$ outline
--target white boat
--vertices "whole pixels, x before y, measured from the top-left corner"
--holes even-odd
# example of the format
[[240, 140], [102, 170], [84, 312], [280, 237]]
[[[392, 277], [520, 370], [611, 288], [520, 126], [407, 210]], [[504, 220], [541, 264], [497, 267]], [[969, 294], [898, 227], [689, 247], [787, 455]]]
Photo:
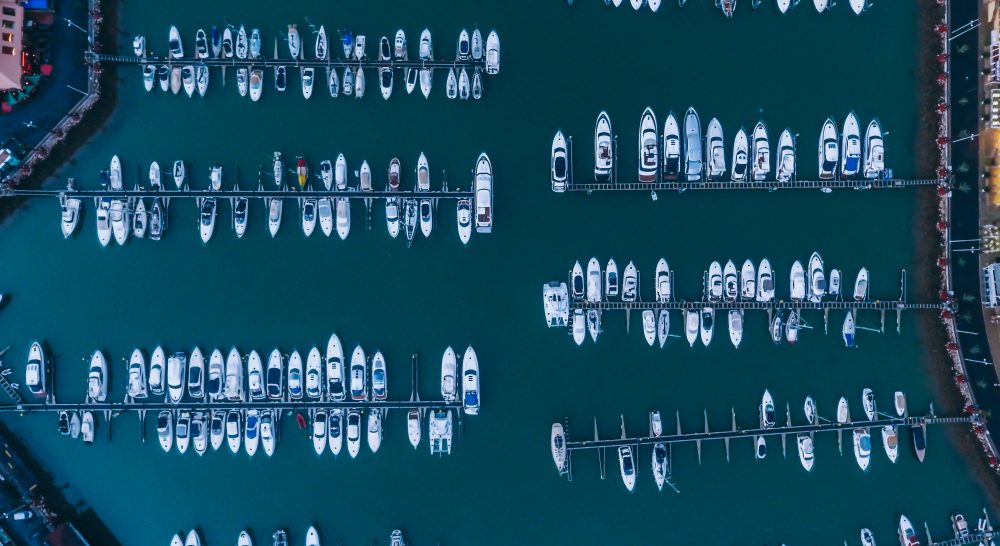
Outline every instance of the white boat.
[[256, 453], [260, 440], [259, 427], [260, 429], [260, 414], [258, 409], [247, 409], [245, 415], [244, 437], [243, 441], [246, 452], [251, 458]]
[[632, 6], [634, 10], [638, 11], [642, 6], [645, 2], [645, 0], [630, 0], [631, 6]]
[[242, 416], [240, 410], [232, 409], [226, 412], [225, 421], [225, 434], [227, 444], [230, 450], [234, 455], [238, 453], [240, 449], [242, 441]]
[[554, 192], [564, 192], [568, 183], [569, 166], [568, 161], [567, 143], [561, 130], [556, 132], [552, 142], [551, 155], [551, 187]]
[[303, 361], [299, 352], [295, 350], [289, 355], [287, 370], [287, 388], [289, 400], [298, 400], [302, 399], [304, 393], [303, 382]]
[[685, 326], [685, 334], [690, 346], [693, 346], [698, 337], [699, 331], [699, 321], [700, 319], [698, 311], [684, 310]]
[[[400, 198], [391, 197], [386, 199], [386, 223], [388, 232], [392, 238], [396, 238], [400, 230]], [[401, 176], [401, 170], [398, 158], [392, 158], [389, 165], [388, 174], [387, 190], [394, 192], [399, 191]]]
[[[283, 200], [279, 198], [266, 198], [265, 203], [268, 213], [268, 230], [272, 237], [276, 236], [281, 224], [283, 204]], [[282, 191], [285, 186], [281, 186]]]
[[206, 243], [210, 240], [214, 232], [215, 221], [216, 217], [216, 197], [208, 197], [206, 198], [201, 198], [200, 215], [199, 223], [201, 240]]
[[106, 247], [112, 238], [112, 231], [110, 223], [110, 208], [111, 200], [107, 198], [102, 198], [99, 203], [96, 214], [96, 225], [98, 238], [102, 247]]
[[327, 414], [325, 409], [320, 408], [312, 412], [312, 426], [311, 433], [314, 450], [317, 455], [322, 455], [326, 448], [328, 443], [327, 436], [327, 431], [328, 421]]
[[182, 70], [180, 66], [176, 65], [170, 68], [170, 77], [169, 75], [170, 83], [170, 91], [175, 95], [179, 94], [182, 88]]
[[394, 59], [399, 60], [407, 60], [408, 58], [407, 43], [405, 33], [401, 28], [395, 33], [393, 55], [394, 53]]
[[817, 411], [816, 404], [812, 397], [807, 396], [804, 403], [804, 413], [808, 424], [812, 425], [816, 424], [817, 420]]
[[800, 328], [800, 318], [798, 310], [793, 309], [789, 314], [785, 326], [785, 336], [789, 344], [793, 344], [797, 342]]
[[895, 463], [898, 457], [898, 434], [895, 427], [890, 425], [886, 425], [882, 427], [881, 433], [883, 446], [887, 456], [892, 463]]
[[313, 232], [317, 223], [316, 213], [317, 199], [308, 197], [306, 198], [300, 198], [299, 200], [301, 208], [301, 225], [304, 235], [308, 238]]
[[740, 291], [739, 280], [739, 274], [732, 260], [728, 260], [724, 266], [723, 279], [724, 296], [726, 301], [734, 302], [738, 299]]
[[260, 443], [266, 455], [269, 457], [273, 456], [276, 445], [274, 414], [273, 410], [263, 410], [260, 416], [259, 435], [260, 439]]
[[247, 95], [249, 87], [249, 72], [247, 67], [240, 67], [236, 69], [236, 76], [238, 93], [241, 97]]
[[658, 314], [657, 319], [657, 338], [660, 348], [663, 348], [669, 336], [670, 322], [670, 318], [669, 311], [665, 309], [661, 309]]
[[776, 167], [776, 179], [780, 182], [787, 182], [791, 180], [795, 177], [796, 169], [796, 161], [794, 141], [790, 131], [786, 128], [780, 135], [778, 145], [779, 149]]
[[898, 532], [903, 546], [921, 546], [915, 530], [910, 521], [905, 515], [900, 515]]
[[871, 388], [865, 388], [863, 391], [863, 406], [866, 416], [870, 421], [874, 421], [876, 417], [876, 408], [874, 394]]
[[566, 439], [565, 430], [561, 423], [553, 423], [550, 432], [550, 448], [552, 457], [558, 472], [562, 475], [567, 469], [567, 460]]
[[842, 338], [846, 347], [854, 347], [855, 343], [856, 325], [854, 319], [853, 311], [847, 311], [842, 327]]
[[293, 24], [289, 24], [287, 27], [287, 39], [290, 55], [292, 59], [298, 59], [301, 51], [301, 39], [297, 29], [297, 25]]
[[144, 58], [146, 56], [146, 52], [145, 37], [142, 35], [136, 35], [133, 39], [133, 51], [136, 57]]
[[841, 275], [840, 270], [834, 268], [830, 270], [828, 289], [829, 296], [834, 299], [839, 299], [841, 284]]
[[204, 382], [205, 364], [203, 354], [197, 346], [192, 350], [188, 363], [187, 370], [187, 391], [189, 396], [196, 399], [204, 398], [205, 394]]
[[329, 400], [339, 402], [346, 399], [344, 367], [344, 355], [342, 346], [338, 336], [334, 333], [329, 338], [325, 354], [326, 382], [327, 380], [326, 390]]
[[638, 295], [638, 272], [632, 261], [629, 261], [625, 269], [622, 279], [621, 296], [622, 300], [627, 302], [636, 300]]
[[863, 267], [858, 272], [854, 286], [853, 296], [856, 301], [865, 301], [868, 297], [868, 270]]
[[632, 446], [620, 446], [618, 449], [618, 456], [620, 467], [621, 476], [628, 492], [634, 491], [636, 478], [636, 473], [635, 458], [632, 450]]
[[572, 335], [575, 343], [579, 346], [583, 343], [586, 337], [586, 318], [583, 309], [576, 309], [573, 314], [572, 321]]
[[322, 233], [328, 238], [333, 232], [333, 210], [330, 198], [323, 197], [318, 199], [316, 207], [318, 218]]
[[367, 399], [367, 385], [366, 381], [367, 375], [367, 361], [363, 350], [359, 344], [353, 351], [350, 364], [350, 392], [352, 401], [363, 401]]
[[143, 82], [145, 90], [148, 92], [152, 90], [154, 86], [156, 79], [156, 70], [157, 70], [155, 65], [143, 65]]
[[839, 148], [837, 138], [837, 130], [836, 125], [832, 118], [827, 118], [822, 127], [819, 139], [818, 163], [819, 177], [822, 180], [829, 180], [835, 177], [839, 160]]
[[[29, 349], [25, 373], [25, 383], [33, 397], [44, 399], [48, 396], [47, 383], [49, 376], [46, 366], [47, 362], [41, 344], [37, 342], [33, 342]], [[128, 394], [134, 398], [145, 398], [146, 394], [144, 359], [141, 352], [136, 349], [133, 354], [129, 364], [129, 371]], [[138, 351], [138, 368], [136, 371], [136, 355]]]
[[613, 258], [609, 260], [605, 269], [604, 278], [604, 285], [605, 295], [610, 301], [610, 298], [619, 296], [620, 286], [617, 266]]
[[755, 457], [757, 460], [761, 460], [765, 458], [767, 453], [766, 448], [766, 441], [764, 436], [755, 436]]
[[462, 399], [464, 412], [468, 415], [477, 415], [480, 407], [480, 385], [478, 359], [473, 348], [469, 346], [464, 353], [462, 365]]
[[827, 10], [831, 7], [830, 0], [813, 0], [814, 6], [817, 12], [821, 13]]
[[593, 342], [596, 342], [598, 336], [602, 330], [601, 327], [601, 312], [596, 309], [588, 309], [586, 315], [587, 330]]
[[169, 31], [169, 42], [168, 44], [170, 57], [173, 59], [181, 59], [184, 53], [183, 46], [178, 29], [172, 25]]
[[697, 113], [693, 107], [690, 107], [685, 114], [684, 126], [685, 142], [685, 176], [688, 181], [700, 181], [702, 178], [703, 166], [703, 153], [700, 120]]
[[728, 313], [729, 337], [735, 348], [738, 348], [741, 342], [743, 333], [743, 313], [741, 310], [731, 309]]
[[841, 165], [841, 172], [844, 177], [852, 177], [856, 176], [861, 168], [862, 148], [859, 123], [853, 111], [848, 114], [843, 127], [841, 139], [841, 150], [842, 154]]
[[144, 200], [140, 198], [136, 202], [132, 216], [131, 228], [133, 235], [137, 238], [144, 238], [148, 227], [148, 214], [145, 207]]
[[205, 413], [200, 411], [196, 411], [192, 413], [191, 426], [191, 434], [190, 434], [195, 452], [200, 456], [207, 452], [209, 441], [209, 433]]
[[478, 28], [475, 28], [472, 34], [471, 41], [471, 58], [476, 61], [481, 61], [484, 56], [484, 43], [481, 32]]
[[590, 259], [587, 266], [586, 279], [586, 298], [588, 302], [599, 302], [602, 300], [601, 271], [600, 265], [596, 257]]
[[721, 301], [724, 293], [723, 280], [723, 270], [721, 265], [717, 261], [713, 261], [709, 267], [706, 291], [709, 301]]
[[700, 314], [700, 337], [704, 346], [709, 346], [713, 337], [715, 309], [710, 307], [704, 307]]
[[381, 410], [377, 408], [369, 410], [368, 414], [367, 433], [367, 443], [373, 454], [377, 452], [381, 444], [382, 436], [382, 419]]
[[884, 142], [879, 121], [874, 118], [867, 127], [865, 134], [865, 145], [863, 151], [863, 159], [864, 177], [870, 179], [877, 179], [885, 170], [884, 147]]
[[306, 533], [305, 546], [320, 546], [320, 541], [318, 531], [312, 526], [310, 526]]
[[170, 67], [166, 66], [161, 66], [157, 68], [157, 79], [163, 92], [170, 90], [172, 81], [172, 71]]
[[158, 396], [164, 394], [165, 390], [166, 361], [165, 354], [161, 346], [157, 346], [151, 356], [149, 373], [148, 378], [148, 384], [150, 393]]
[[670, 111], [667, 116], [664, 123], [662, 139], [662, 175], [664, 180], [675, 180], [679, 177], [681, 158], [681, 148], [679, 127], [674, 113]]
[[325, 27], [321, 25], [317, 33], [314, 51], [316, 60], [326, 60], [328, 56], [328, 42]]
[[231, 59], [234, 55], [234, 45], [232, 29], [228, 26], [223, 29], [221, 45], [221, 58]]
[[173, 446], [174, 439], [173, 412], [169, 410], [161, 410], [158, 415], [156, 424], [159, 443], [164, 452], [169, 453]]
[[769, 260], [765, 257], [760, 263], [757, 273], [757, 293], [756, 300], [760, 302], [769, 302], [774, 300], [775, 294], [775, 287], [773, 275]]
[[81, 200], [77, 198], [68, 198], [63, 195], [60, 197], [61, 211], [61, 230], [64, 238], [68, 238], [73, 235], [77, 227], [80, 216]]
[[339, 408], [335, 408], [330, 410], [328, 417], [328, 422], [327, 433], [331, 452], [336, 456], [341, 452], [343, 444], [344, 434], [344, 421], [343, 410]]
[[755, 299], [757, 291], [756, 272], [753, 262], [748, 259], [742, 265], [740, 273], [740, 299], [751, 301]]
[[642, 311], [641, 316], [644, 336], [649, 346], [653, 346], [656, 339], [656, 322], [655, 311], [646, 309]]
[[450, 68], [448, 74], [446, 82], [446, 95], [448, 99], [456, 99], [458, 95], [458, 80], [454, 70], [454, 68]]
[[493, 172], [491, 162], [486, 153], [480, 153], [476, 163], [474, 184], [476, 213], [475, 218], [476, 233], [491, 233], [493, 224]]
[[770, 161], [770, 153], [769, 144], [766, 126], [763, 121], [759, 121], [753, 130], [751, 147], [753, 160], [751, 166], [752, 179], [755, 181], [762, 181], [766, 179], [771, 170]]
[[419, 220], [421, 232], [424, 237], [429, 237], [433, 228], [433, 211], [431, 199], [419, 199]]
[[706, 133], [707, 167], [707, 175], [709, 179], [716, 180], [720, 179], [726, 174], [726, 167], [724, 143], [724, 139], [722, 127], [718, 119], [713, 117], [709, 122]]
[[323, 382], [322, 373], [323, 365], [321, 356], [318, 348], [314, 345], [308, 353], [306, 359], [304, 382], [305, 384], [305, 396], [310, 399], [315, 400], [321, 399], [323, 392]]
[[333, 67], [327, 67], [327, 85], [329, 93], [332, 98], [336, 98], [339, 95], [340, 87], [339, 79], [337, 69]]
[[849, 406], [845, 397], [841, 397], [838, 402], [837, 412], [836, 417], [836, 422], [840, 424], [845, 424], [850, 422]]
[[497, 34], [495, 31], [491, 31], [488, 36], [486, 42], [486, 53], [485, 57], [486, 61], [486, 69], [488, 75], [498, 74], [500, 62], [500, 42]]
[[366, 56], [366, 35], [356, 35], [354, 42], [354, 55], [355, 59], [359, 61], [363, 60]]
[[354, 409], [350, 409], [347, 413], [347, 418], [346, 433], [348, 452], [352, 459], [356, 457], [360, 450], [360, 443], [361, 417], [360, 410]]
[[[415, 68], [407, 68], [405, 74], [405, 87], [408, 94], [412, 94], [412, 91], [416, 88], [418, 80], [424, 71], [423, 69], [419, 70]], [[428, 89], [429, 92], [429, 86]]]
[[452, 348], [448, 346], [445, 351], [442, 358], [441, 369], [441, 390], [442, 396], [445, 402], [454, 402], [457, 398], [457, 365], [456, 356]]
[[641, 115], [639, 137], [639, 159], [638, 178], [640, 182], [655, 182], [657, 178], [657, 171], [659, 167], [659, 152], [656, 117], [651, 108], [647, 107]]
[[195, 56], [199, 59], [205, 59], [209, 57], [209, 46], [206, 32], [203, 29], [199, 28], [196, 33], [195, 48]]
[[812, 302], [820, 302], [826, 294], [827, 286], [823, 261], [818, 252], [813, 252], [809, 261], [809, 294], [808, 299]]
[[814, 449], [812, 437], [806, 433], [801, 433], [797, 435], [798, 452], [801, 464], [806, 471], [811, 471], [814, 465]]
[[[235, 232], [238, 238], [242, 238], [246, 230], [249, 213], [249, 199], [243, 195], [232, 200], [232, 221]], [[235, 191], [239, 191], [238, 183], [234, 188]]]
[[256, 68], [251, 70], [249, 78], [249, 94], [253, 102], [257, 102], [261, 96], [263, 85], [263, 71]]
[[792, 266], [790, 274], [790, 296], [793, 301], [803, 301], [806, 297], [806, 289], [805, 272], [801, 263], [797, 259]]
[[209, 79], [209, 71], [207, 66], [203, 64], [200, 64], [195, 67], [195, 78], [196, 86], [199, 96], [204, 97], [208, 87]]
[[371, 360], [371, 399], [375, 401], [384, 401], [387, 397], [387, 372], [385, 359], [380, 351], [376, 351]]
[[460, 239], [464, 245], [468, 244], [471, 237], [472, 227], [472, 208], [471, 200], [467, 198], [462, 198], [457, 201], [456, 208], [458, 230]]
[[[246, 31], [244, 26], [241, 25], [238, 31], [235, 46], [235, 56], [239, 59], [246, 59], [248, 55], [248, 40]], [[258, 55], [259, 57], [259, 50]]]
[[870, 463], [871, 453], [871, 437], [869, 431], [864, 428], [856, 428], [853, 432], [853, 441], [855, 457], [859, 466], [863, 471], [867, 471]]
[[732, 159], [731, 179], [736, 182], [744, 182], [748, 180], [749, 157], [749, 141], [745, 131], [741, 126], [734, 139]]
[[907, 412], [907, 406], [905, 394], [901, 391], [896, 391], [894, 394], [894, 403], [896, 412], [898, 417], [902, 417], [906, 416]]
[[[250, 400], [263, 400], [267, 396], [266, 391], [265, 374], [262, 360], [259, 354], [256, 350], [252, 350], [247, 358], [247, 389]], [[210, 369], [212, 366], [211, 361], [216, 360], [216, 354], [220, 364], [218, 366], [224, 368], [221, 364], [222, 360], [221, 352], [216, 349], [213, 353], [210, 362]], [[224, 386], [220, 385], [219, 390], [219, 394], [215, 397], [220, 399], [225, 397]], [[225, 376], [224, 370], [221, 376]]]
[[200, 536], [196, 530], [190, 530], [187, 535], [185, 541], [184, 546], [202, 546], [202, 542]]
[[187, 361], [186, 353], [180, 352], [176, 352], [167, 359], [166, 374], [166, 381], [168, 398], [171, 403], [176, 404], [180, 402], [184, 395]]
[[183, 88], [188, 97], [192, 97], [196, 89], [196, 76], [195, 67], [191, 65], [186, 65], [181, 68], [181, 75]]
[[315, 68], [311, 67], [302, 67], [300, 71], [301, 77], [300, 76], [303, 96], [306, 100], [311, 97], [313, 91], [315, 76]]
[[[421, 33], [419, 45], [419, 56], [420, 60], [433, 60], [432, 36], [429, 30], [425, 28]], [[433, 77], [433, 69], [427, 68], [421, 68], [419, 71], [419, 82], [421, 91], [425, 98], [428, 98], [431, 90]]]
[[185, 454], [190, 444], [191, 436], [191, 413], [185, 409], [179, 412], [174, 429], [175, 431], [175, 442], [177, 450], [180, 454]]
[[238, 401], [243, 400], [244, 367], [240, 353], [234, 345], [227, 355], [225, 367], [224, 392], [227, 399], [234, 401]]
[[[148, 394], [145, 365], [145, 358], [142, 352], [137, 347], [131, 354], [128, 365], [128, 372], [127, 395], [133, 399], [145, 399]], [[32, 344], [30, 351], [26, 376], [26, 383], [29, 389], [35, 397], [46, 398], [45, 381], [44, 356], [40, 346], [37, 342]]]
[[355, 70], [354, 75], [354, 92], [355, 98], [359, 99], [363, 98], [366, 87], [365, 74], [362, 66], [359, 65]]
[[769, 390], [765, 389], [759, 409], [760, 425], [763, 429], [772, 428], [776, 425], [776, 418], [774, 402]]
[[462, 29], [459, 36], [456, 51], [456, 61], [467, 61], [471, 56], [471, 49], [470, 36], [466, 29]]
[[108, 212], [108, 216], [113, 234], [116, 242], [120, 245], [124, 245], [127, 240], [131, 230], [130, 212], [125, 201], [118, 199], [112, 199], [110, 205]]
[[458, 98], [461, 100], [469, 100], [471, 89], [471, 83], [466, 69], [464, 67], [459, 71], [458, 86]]
[[608, 116], [606, 112], [602, 111], [598, 116], [595, 128], [594, 147], [595, 145], [595, 177], [597, 181], [610, 181], [612, 177], [613, 167], [613, 154], [611, 124]]
[[421, 415], [421, 411], [417, 409], [411, 409], [407, 415], [407, 432], [409, 440], [414, 449], [418, 448], [421, 438], [422, 422]]

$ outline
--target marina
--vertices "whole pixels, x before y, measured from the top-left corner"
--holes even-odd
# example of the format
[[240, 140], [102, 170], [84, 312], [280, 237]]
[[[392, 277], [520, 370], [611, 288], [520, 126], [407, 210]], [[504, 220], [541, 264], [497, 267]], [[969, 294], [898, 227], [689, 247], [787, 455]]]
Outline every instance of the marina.
[[[182, 532], [174, 535], [169, 546], [201, 546], [203, 542], [197, 529], [192, 529], [186, 533]], [[282, 527], [271, 534], [271, 546], [288, 546], [290, 531]], [[305, 546], [321, 546], [320, 531], [314, 526], [309, 526], [304, 535]], [[254, 546], [254, 533], [249, 529], [242, 529], [237, 536], [237, 546]], [[406, 546], [404, 534], [400, 529], [395, 529], [389, 535], [388, 543], [380, 542], [389, 546]], [[266, 535], [258, 536], [257, 544], [266, 546]], [[298, 544], [297, 540], [291, 543]], [[373, 546], [376, 541], [372, 541]]]
[[[604, 0], [604, 5], [617, 8], [629, 3], [635, 12], [648, 10], [654, 13], [660, 10], [661, 4], [673, 4], [672, 0]], [[715, 8], [719, 9], [726, 18], [733, 18], [739, 0], [715, 0], [714, 4]], [[772, 7], [773, 11], [784, 15], [792, 8], [797, 6], [802, 0], [774, 0]], [[848, 5], [855, 15], [859, 15], [871, 8], [874, 3], [870, 0], [849, 0]], [[811, 2], [817, 13], [821, 14], [833, 9], [837, 3], [835, 0], [815, 0]], [[758, 10], [764, 4], [772, 4], [771, 0], [743, 0], [742, 4], [749, 4], [753, 11]], [[683, 8], [688, 0], [677, 0], [678, 7]], [[572, 5], [578, 0], [566, 0], [568, 5]]]

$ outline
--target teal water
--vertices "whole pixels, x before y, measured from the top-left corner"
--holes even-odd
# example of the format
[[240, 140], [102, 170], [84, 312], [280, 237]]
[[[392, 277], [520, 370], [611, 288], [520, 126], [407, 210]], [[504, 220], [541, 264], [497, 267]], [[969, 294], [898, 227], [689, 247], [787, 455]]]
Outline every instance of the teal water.
[[234, 543], [240, 528], [251, 527], [259, 540], [285, 525], [299, 544], [308, 525], [316, 523], [327, 543], [364, 544], [400, 526], [414, 544], [581, 543], [856, 544], [859, 527], [870, 526], [883, 544], [891, 543], [900, 510], [943, 536], [950, 510], [963, 510], [971, 519], [986, 501], [942, 428], [931, 428], [927, 462], [917, 464], [905, 435], [899, 462], [891, 466], [877, 445], [869, 473], [861, 473], [849, 452], [839, 457], [834, 436], [817, 437], [817, 465], [810, 475], [772, 443], [769, 458], [755, 462], [749, 442], [734, 442], [728, 465], [722, 444], [705, 445], [700, 466], [693, 445], [674, 449], [673, 470], [681, 494], [657, 493], [642, 450], [636, 493], [627, 495], [611, 460], [603, 482], [591, 453], [576, 457], [572, 484], [557, 478], [547, 447], [550, 423], [566, 417], [574, 437], [590, 434], [595, 415], [605, 436], [617, 435], [620, 413], [633, 433], [645, 432], [647, 411], [660, 408], [670, 428], [677, 410], [687, 431], [702, 427], [704, 408], [713, 427], [728, 427], [731, 407], [748, 427], [765, 387], [800, 420], [801, 399], [811, 394], [829, 417], [839, 396], [847, 395], [857, 416], [862, 387], [872, 387], [886, 408], [894, 390], [905, 390], [915, 413], [934, 401], [914, 315], [904, 315], [901, 334], [860, 332], [859, 350], [844, 350], [838, 335], [806, 331], [797, 346], [775, 346], [767, 339], [764, 315], [748, 315], [743, 345], [734, 351], [721, 328], [712, 347], [648, 349], [637, 327], [626, 336], [623, 316], [608, 313], [599, 343], [577, 348], [564, 332], [544, 328], [539, 287], [590, 256], [636, 262], [648, 280], [660, 255], [670, 260], [681, 297], [696, 298], [702, 272], [711, 260], [769, 257], [783, 280], [792, 261], [819, 249], [829, 267], [872, 270], [872, 297], [896, 298], [900, 268], [914, 271], [914, 232], [930, 233], [931, 226], [914, 225], [915, 192], [662, 193], [655, 203], [646, 195], [555, 195], [548, 187], [548, 148], [556, 128], [577, 137], [577, 177], [590, 176], [589, 139], [597, 113], [606, 108], [620, 137], [621, 174], [634, 172], [639, 115], [648, 104], [662, 117], [694, 104], [704, 121], [718, 115], [729, 143], [737, 128], [765, 119], [774, 139], [785, 125], [800, 133], [802, 175], [815, 174], [812, 146], [823, 119], [855, 109], [863, 121], [877, 115], [888, 132], [888, 162], [902, 178], [915, 173], [917, 13], [912, 3], [881, 3], [858, 19], [843, 6], [820, 17], [805, 2], [786, 18], [741, 4], [737, 19], [727, 22], [705, 1], [679, 10], [667, 1], [656, 16], [607, 9], [598, 1], [457, 3], [432, 0], [407, 4], [382, 1], [287, 6], [266, 2], [170, 3], [122, 2], [121, 39], [141, 32], [162, 52], [169, 24], [179, 25], [190, 50], [196, 27], [227, 22], [263, 28], [267, 42], [289, 22], [349, 26], [368, 35], [370, 54], [377, 36], [405, 28], [413, 55], [421, 28], [433, 31], [437, 56], [450, 55], [461, 27], [496, 28], [502, 39], [502, 72], [488, 79], [483, 101], [453, 104], [444, 97], [444, 74], [437, 75], [431, 100], [405, 95], [398, 81], [392, 100], [383, 102], [370, 78], [366, 99], [330, 99], [320, 90], [306, 103], [293, 73], [288, 92], [277, 95], [268, 70], [262, 102], [243, 100], [213, 72], [208, 97], [196, 99], [144, 93], [138, 70], [121, 70], [118, 109], [103, 130], [47, 186], [60, 188], [68, 176], [89, 187], [114, 153], [122, 157], [129, 186], [153, 159], [164, 166], [181, 157], [201, 185], [212, 163], [224, 163], [230, 184], [238, 168], [245, 188], [276, 148], [316, 164], [344, 152], [354, 170], [367, 158], [379, 185], [389, 158], [399, 156], [408, 174], [421, 150], [429, 157], [436, 187], [445, 168], [451, 186], [466, 185], [478, 152], [489, 152], [495, 171], [495, 231], [462, 247], [454, 231], [452, 204], [441, 204], [439, 230], [409, 248], [384, 233], [379, 209], [372, 232], [364, 231], [358, 205], [348, 241], [301, 236], [291, 205], [277, 239], [266, 235], [263, 206], [253, 203], [248, 234], [239, 241], [227, 227], [228, 204], [210, 244], [200, 244], [193, 203], [175, 203], [166, 239], [101, 250], [96, 240], [91, 205], [74, 240], [62, 241], [55, 202], [30, 202], [0, 229], [0, 243], [12, 258], [0, 276], [3, 292], [13, 295], [0, 320], [12, 349], [6, 363], [18, 366], [33, 339], [44, 339], [56, 352], [60, 401], [83, 399], [86, 356], [99, 347], [113, 358], [111, 400], [124, 397], [124, 358], [134, 347], [219, 348], [306, 350], [336, 332], [346, 344], [381, 350], [389, 361], [390, 397], [407, 397], [410, 353], [422, 355], [422, 397], [438, 392], [437, 362], [445, 346], [476, 346], [483, 378], [483, 415], [469, 419], [450, 456], [439, 459], [408, 446], [403, 415], [390, 415], [380, 453], [316, 459], [307, 436], [288, 418], [275, 458], [162, 454], [149, 423], [143, 445], [133, 416], [115, 419], [113, 440], [86, 447], [59, 436], [50, 417], [5, 418], [55, 476], [70, 483], [67, 494], [93, 508], [125, 545], [166, 544], [172, 533], [198, 525], [209, 545]]

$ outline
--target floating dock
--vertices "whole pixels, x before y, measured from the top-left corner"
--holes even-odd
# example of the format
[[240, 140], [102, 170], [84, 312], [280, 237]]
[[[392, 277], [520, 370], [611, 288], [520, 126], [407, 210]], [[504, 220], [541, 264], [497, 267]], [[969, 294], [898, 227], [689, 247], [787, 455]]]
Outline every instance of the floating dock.
[[565, 188], [565, 192], [584, 192], [588, 193], [599, 192], [634, 191], [648, 192], [657, 191], [676, 191], [680, 193], [689, 190], [762, 190], [773, 191], [781, 189], [805, 189], [827, 191], [838, 189], [849, 189], [858, 190], [907, 188], [923, 186], [937, 186], [942, 184], [942, 180], [935, 178], [923, 178], [919, 179], [857, 179], [823, 180], [792, 180], [781, 182], [776, 180], [736, 182], [732, 181], [674, 181], [652, 182], [599, 182], [577, 183], [570, 181]]
[[361, 60], [329, 59], [325, 60], [307, 59], [303, 60], [259, 57], [254, 59], [224, 58], [191, 58], [175, 59], [171, 57], [160, 57], [154, 56], [138, 57], [132, 54], [118, 55], [103, 54], [87, 51], [84, 59], [89, 63], [98, 62], [104, 64], [133, 65], [143, 65], [192, 66], [261, 68], [278, 66], [295, 67], [332, 68], [383, 68], [406, 69], [410, 68], [445, 69], [453, 68], [480, 69], [486, 75], [486, 58], [478, 61], [471, 58], [465, 61], [455, 60], [400, 60], [396, 59], [382, 60], [367, 56]]
[[476, 195], [471, 191], [445, 190], [413, 191], [393, 191], [381, 190], [363, 191], [351, 189], [339, 190], [322, 188], [305, 190], [221, 190], [217, 191], [184, 189], [180, 190], [119, 190], [101, 189], [87, 190], [71, 189], [53, 190], [10, 188], [3, 188], [0, 192], [0, 197], [11, 197], [32, 198], [39, 197], [60, 198], [64, 196], [68, 198], [89, 198], [134, 199], [155, 197], [164, 198], [200, 198], [213, 197], [221, 199], [248, 198], [273, 198], [290, 199], [330, 197], [363, 200], [396, 198], [403, 199], [472, 199]]

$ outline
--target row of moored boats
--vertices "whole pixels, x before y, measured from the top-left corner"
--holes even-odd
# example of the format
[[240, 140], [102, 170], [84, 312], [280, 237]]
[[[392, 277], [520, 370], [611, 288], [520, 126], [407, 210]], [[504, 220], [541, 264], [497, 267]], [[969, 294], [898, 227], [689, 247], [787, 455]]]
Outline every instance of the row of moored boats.
[[[627, 0], [627, 1], [636, 12], [647, 6], [652, 12], [657, 12], [664, 0]], [[725, 17], [732, 17], [735, 11], [738, 0], [715, 0], [715, 6], [721, 9]], [[775, 0], [774, 4], [779, 13], [784, 14], [797, 5], [801, 0]], [[859, 15], [870, 7], [870, 0], [849, 0], [849, 5], [854, 14]], [[836, 0], [813, 0], [813, 4], [817, 12], [822, 13], [833, 8], [836, 3]], [[626, 0], [605, 0], [605, 4], [620, 7]], [[743, 0], [749, 2], [754, 10], [759, 8], [764, 0]], [[687, 0], [678, 0], [678, 6], [683, 7]]]
[[[186, 535], [183, 533], [175, 534], [171, 540], [169, 546], [202, 546], [203, 542], [197, 530], [190, 530]], [[270, 542], [271, 546], [289, 546], [288, 530], [280, 529], [272, 534]], [[303, 541], [305, 546], [321, 546], [319, 533], [315, 526], [309, 526]], [[252, 534], [247, 530], [242, 530], [237, 539], [236, 546], [255, 546]], [[405, 546], [405, 541], [401, 530], [396, 529], [390, 535], [389, 546]], [[267, 543], [256, 542], [262, 545]]]

